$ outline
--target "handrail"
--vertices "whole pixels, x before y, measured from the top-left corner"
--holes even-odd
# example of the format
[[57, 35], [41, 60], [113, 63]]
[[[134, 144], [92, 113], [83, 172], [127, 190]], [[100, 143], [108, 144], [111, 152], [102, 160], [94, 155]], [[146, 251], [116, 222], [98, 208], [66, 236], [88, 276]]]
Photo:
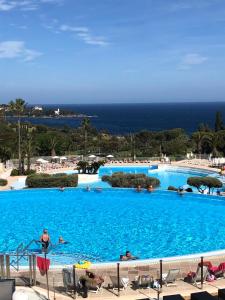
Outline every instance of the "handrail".
[[35, 239], [31, 240], [25, 247], [23, 243], [19, 244], [16, 250], [16, 259], [12, 260], [10, 264], [16, 271], [19, 271], [19, 261], [23, 258], [25, 259], [27, 255], [27, 251], [31, 245], [35, 242], [35, 243], [38, 242]]

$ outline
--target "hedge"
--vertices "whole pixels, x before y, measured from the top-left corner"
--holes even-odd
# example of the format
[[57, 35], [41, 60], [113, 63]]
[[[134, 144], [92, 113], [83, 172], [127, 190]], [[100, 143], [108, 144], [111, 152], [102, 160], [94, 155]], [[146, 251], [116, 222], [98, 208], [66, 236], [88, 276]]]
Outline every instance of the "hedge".
[[0, 179], [0, 186], [6, 186], [8, 183], [9, 182], [5, 179]]
[[73, 174], [69, 175], [63, 173], [61, 174], [54, 174], [52, 175], [40, 173], [41, 174], [37, 174], [29, 175], [26, 180], [26, 185], [30, 188], [41, 188], [60, 187], [76, 187], [78, 183], [78, 176], [77, 174]]
[[[27, 171], [29, 170], [25, 170], [23, 174], [21, 175], [29, 175], [37, 173], [36, 172], [36, 170], [30, 169], [32, 170]], [[19, 170], [17, 169], [13, 169], [11, 172], [10, 176], [19, 176], [20, 174], [19, 175]]]
[[150, 186], [156, 187], [160, 185], [160, 181], [156, 178], [152, 177], [149, 177], [144, 174], [129, 174], [121, 172], [116, 172], [110, 176], [106, 175], [102, 177], [102, 181], [106, 181], [107, 182], [113, 187], [132, 188], [139, 186], [143, 187], [141, 188], [146, 188]]

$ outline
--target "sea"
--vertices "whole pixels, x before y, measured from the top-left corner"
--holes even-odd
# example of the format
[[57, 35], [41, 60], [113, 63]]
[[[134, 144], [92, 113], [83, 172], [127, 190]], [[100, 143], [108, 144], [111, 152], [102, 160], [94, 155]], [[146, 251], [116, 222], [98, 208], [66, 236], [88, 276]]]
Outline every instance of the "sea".
[[[75, 104], [65, 105], [61, 104], [53, 105], [44, 105], [44, 107], [56, 109], [69, 110], [78, 113], [88, 115], [93, 126], [100, 130], [104, 130], [112, 134], [126, 134], [138, 132], [142, 130], [160, 131], [163, 130], [177, 128], [183, 128], [186, 132], [190, 134], [195, 131], [200, 123], [207, 123], [210, 127], [214, 128], [215, 118], [216, 111], [220, 111], [225, 119], [225, 102], [192, 102], [190, 103], [172, 103], [118, 104]], [[47, 119], [39, 118], [23, 118], [23, 120], [35, 124], [42, 124], [53, 127], [62, 127], [67, 126], [75, 128], [81, 125], [82, 118], [62, 118], [57, 118]]]

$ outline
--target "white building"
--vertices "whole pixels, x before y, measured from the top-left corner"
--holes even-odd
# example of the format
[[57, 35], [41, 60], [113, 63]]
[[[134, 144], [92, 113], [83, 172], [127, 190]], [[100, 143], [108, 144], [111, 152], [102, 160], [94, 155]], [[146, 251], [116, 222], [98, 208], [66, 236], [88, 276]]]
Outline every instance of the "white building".
[[58, 109], [54, 111], [55, 115], [60, 115], [60, 109], [58, 107]]
[[32, 109], [36, 110], [41, 111], [43, 110], [43, 108], [39, 106], [36, 106]]

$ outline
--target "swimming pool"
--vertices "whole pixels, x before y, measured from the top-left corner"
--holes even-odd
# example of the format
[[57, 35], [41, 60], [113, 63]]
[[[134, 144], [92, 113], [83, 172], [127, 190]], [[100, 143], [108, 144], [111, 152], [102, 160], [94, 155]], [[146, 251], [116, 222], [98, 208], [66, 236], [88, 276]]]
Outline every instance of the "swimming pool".
[[111, 175], [116, 172], [132, 173], [136, 174], [141, 173], [146, 174], [147, 176], [159, 178], [160, 182], [160, 189], [167, 189], [170, 185], [179, 188], [177, 187], [183, 186], [187, 184], [187, 179], [192, 176], [207, 176], [211, 173], [208, 171], [200, 170], [188, 168], [175, 167], [169, 166], [152, 166], [148, 167], [138, 166], [104, 166], [99, 169], [99, 177], [102, 177], [104, 175]]
[[50, 255], [54, 255], [56, 264], [69, 264], [84, 258], [93, 261], [114, 261], [118, 259], [119, 255], [128, 249], [141, 258], [155, 258], [203, 252], [225, 248], [225, 229], [224, 225], [225, 201], [219, 197], [188, 193], [181, 197], [177, 193], [159, 190], [152, 193], [142, 192], [137, 194], [134, 190], [124, 189], [107, 189], [100, 192], [89, 192], [79, 189], [66, 189], [63, 193], [55, 189], [43, 189], [0, 192], [0, 211], [5, 212], [0, 215], [1, 228], [0, 237], [0, 252], [14, 251], [20, 242], [26, 244], [33, 239], [38, 239], [43, 228], [47, 227], [51, 236], [52, 242], [56, 244], [60, 235], [71, 244], [56, 247]]

